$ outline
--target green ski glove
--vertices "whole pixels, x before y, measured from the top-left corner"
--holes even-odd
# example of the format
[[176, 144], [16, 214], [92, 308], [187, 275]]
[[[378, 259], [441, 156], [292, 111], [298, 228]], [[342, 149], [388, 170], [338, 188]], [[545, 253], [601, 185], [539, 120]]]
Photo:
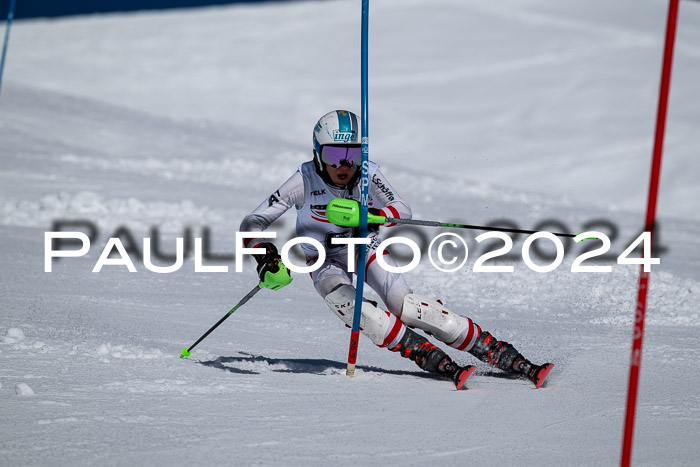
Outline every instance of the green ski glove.
[[264, 277], [259, 284], [259, 288], [268, 288], [274, 290], [278, 290], [289, 284], [293, 280], [289, 271], [283, 263], [280, 260], [277, 265], [277, 271], [275, 272], [268, 270], [264, 272]]
[[259, 255], [254, 257], [258, 263], [257, 271], [260, 281], [259, 288], [268, 288], [274, 290], [278, 290], [289, 284], [292, 280], [290, 272], [283, 263], [275, 245], [268, 242], [259, 246], [266, 248], [266, 254], [261, 256]]
[[[360, 225], [360, 206], [357, 201], [349, 199], [335, 198], [328, 203], [326, 210], [326, 217], [333, 224], [344, 227], [356, 227]], [[368, 211], [368, 224], [375, 224], [380, 225], [386, 223], [386, 218], [378, 214], [377, 210], [371, 207]]]

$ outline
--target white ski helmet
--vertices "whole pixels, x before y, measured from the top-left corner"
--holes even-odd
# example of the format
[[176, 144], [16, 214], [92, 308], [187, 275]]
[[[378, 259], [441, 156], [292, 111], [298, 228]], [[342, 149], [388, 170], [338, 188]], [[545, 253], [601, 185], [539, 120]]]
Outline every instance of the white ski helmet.
[[314, 128], [313, 134], [314, 156], [315, 165], [319, 173], [325, 172], [323, 164], [321, 160], [321, 149], [323, 145], [344, 146], [356, 146], [360, 145], [361, 138], [359, 124], [359, 119], [355, 113], [345, 110], [336, 110], [326, 114], [319, 119]]

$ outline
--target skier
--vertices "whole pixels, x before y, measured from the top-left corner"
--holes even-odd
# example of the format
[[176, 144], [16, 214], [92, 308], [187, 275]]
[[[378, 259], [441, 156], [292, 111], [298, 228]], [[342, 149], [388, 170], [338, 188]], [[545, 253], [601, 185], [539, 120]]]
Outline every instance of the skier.
[[[325, 218], [326, 205], [334, 198], [360, 199], [359, 185], [361, 157], [360, 134], [357, 115], [347, 110], [335, 110], [321, 117], [313, 129], [313, 160], [306, 162], [276, 191], [242, 221], [240, 232], [263, 232], [273, 222], [293, 206], [297, 209], [296, 233], [300, 236], [313, 237], [326, 247], [326, 258], [322, 266], [311, 274], [315, 288], [330, 308], [348, 327], [352, 327], [355, 293], [347, 263], [348, 257], [347, 245], [332, 244], [330, 239], [357, 237], [352, 228], [338, 227]], [[378, 293], [387, 311], [374, 302], [364, 299], [361, 310], [360, 330], [377, 346], [386, 348], [416, 362], [419, 367], [453, 381], [458, 389], [463, 389], [465, 381], [475, 368], [470, 365], [461, 368], [442, 350], [410, 328], [417, 328], [458, 350], [465, 351], [502, 370], [529, 379], [539, 388], [553, 365], [549, 363], [538, 366], [523, 357], [512, 345], [496, 339], [468, 318], [447, 310], [440, 301], [413, 293], [402, 274], [385, 271], [376, 261], [376, 250], [381, 240], [378, 233], [379, 224], [368, 225], [368, 236], [371, 240], [367, 248], [365, 271], [366, 283]], [[374, 162], [369, 162], [370, 191], [368, 204], [372, 213], [388, 217], [411, 219], [411, 209], [392, 187]], [[265, 254], [255, 255], [258, 276], [265, 286], [277, 290], [290, 282], [291, 278], [274, 244], [262, 238], [253, 238], [245, 241], [243, 246], [265, 248]], [[316, 262], [319, 253], [310, 245], [301, 243], [308, 265]], [[384, 251], [386, 264], [396, 265], [390, 255]]]

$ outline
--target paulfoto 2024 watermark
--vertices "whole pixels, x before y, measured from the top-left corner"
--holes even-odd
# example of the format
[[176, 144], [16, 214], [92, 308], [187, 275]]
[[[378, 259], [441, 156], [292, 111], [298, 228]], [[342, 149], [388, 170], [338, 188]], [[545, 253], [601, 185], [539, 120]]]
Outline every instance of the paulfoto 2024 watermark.
[[[285, 242], [280, 251], [281, 259], [288, 269], [296, 273], [312, 273], [322, 266], [327, 256], [326, 247], [347, 247], [347, 263], [349, 272], [355, 272], [355, 248], [359, 245], [370, 245], [371, 238], [352, 238], [334, 237], [329, 239], [330, 245], [325, 246], [313, 237], [293, 237]], [[520, 253], [527, 268], [539, 273], [553, 272], [562, 264], [564, 257], [564, 244], [560, 238], [546, 230], [529, 235], [523, 242]], [[415, 241], [407, 237], [395, 236], [382, 240], [375, 248], [377, 264], [385, 270], [394, 273], [406, 273], [416, 268], [423, 257], [421, 249]], [[451, 232], [444, 232], [434, 237], [427, 248], [429, 260], [433, 267], [442, 272], [453, 273], [465, 267], [469, 256], [469, 248], [463, 237]], [[74, 258], [85, 256], [90, 248], [90, 238], [82, 231], [52, 231], [45, 233], [44, 252], [45, 272], [52, 272], [53, 258]], [[585, 231], [574, 237], [573, 242], [602, 242], [599, 248], [584, 252], [573, 260], [570, 269], [573, 273], [591, 272], [600, 273], [612, 273], [612, 265], [601, 265], [583, 264], [607, 253], [612, 245], [610, 239], [605, 233], [597, 231]], [[507, 255], [513, 248], [513, 240], [504, 232], [490, 231], [477, 236], [473, 239], [478, 243], [493, 239], [503, 242], [503, 246], [495, 250], [485, 252], [477, 258], [472, 267], [472, 272], [511, 273], [515, 271], [514, 265], [495, 264], [485, 265], [487, 261]], [[651, 232], [642, 232], [617, 258], [617, 265], [642, 265], [645, 272], [650, 272], [652, 264], [660, 264], [660, 259], [652, 257]], [[110, 237], [105, 245], [92, 271], [98, 273], [106, 266], [126, 267], [129, 272], [137, 272], [135, 265], [119, 237]], [[143, 238], [143, 264], [148, 271], [163, 274], [172, 273], [182, 269], [184, 262], [184, 238], [178, 237], [176, 241], [176, 252], [173, 264], [166, 266], [155, 265], [151, 257], [152, 247], [151, 238]], [[264, 254], [265, 248], [248, 248], [244, 246], [244, 239], [277, 239], [277, 232], [235, 232], [235, 272], [242, 272], [244, 256]], [[229, 272], [228, 265], [204, 265], [202, 238], [194, 238], [194, 272]], [[405, 245], [411, 252], [409, 264], [401, 266], [389, 264], [384, 258], [385, 248], [395, 244]], [[298, 244], [310, 245], [318, 252], [311, 264], [301, 266], [296, 264], [290, 253], [291, 249]], [[541, 265], [533, 260], [531, 250], [535, 241], [550, 243], [557, 253]], [[80, 244], [78, 249], [55, 248], [54, 240], [69, 239]], [[642, 257], [631, 257], [634, 251], [641, 246]], [[453, 252], [446, 258], [445, 247], [449, 247]], [[455, 249], [464, 253], [454, 254]]]

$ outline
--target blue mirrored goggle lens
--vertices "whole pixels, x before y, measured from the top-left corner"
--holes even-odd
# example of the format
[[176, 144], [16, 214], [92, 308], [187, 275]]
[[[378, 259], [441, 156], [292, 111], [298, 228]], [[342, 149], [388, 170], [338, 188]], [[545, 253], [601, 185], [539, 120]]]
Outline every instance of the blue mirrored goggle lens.
[[346, 165], [352, 168], [356, 168], [360, 166], [362, 155], [360, 146], [327, 146], [322, 146], [321, 153], [321, 159], [324, 163], [338, 169], [342, 165]]

